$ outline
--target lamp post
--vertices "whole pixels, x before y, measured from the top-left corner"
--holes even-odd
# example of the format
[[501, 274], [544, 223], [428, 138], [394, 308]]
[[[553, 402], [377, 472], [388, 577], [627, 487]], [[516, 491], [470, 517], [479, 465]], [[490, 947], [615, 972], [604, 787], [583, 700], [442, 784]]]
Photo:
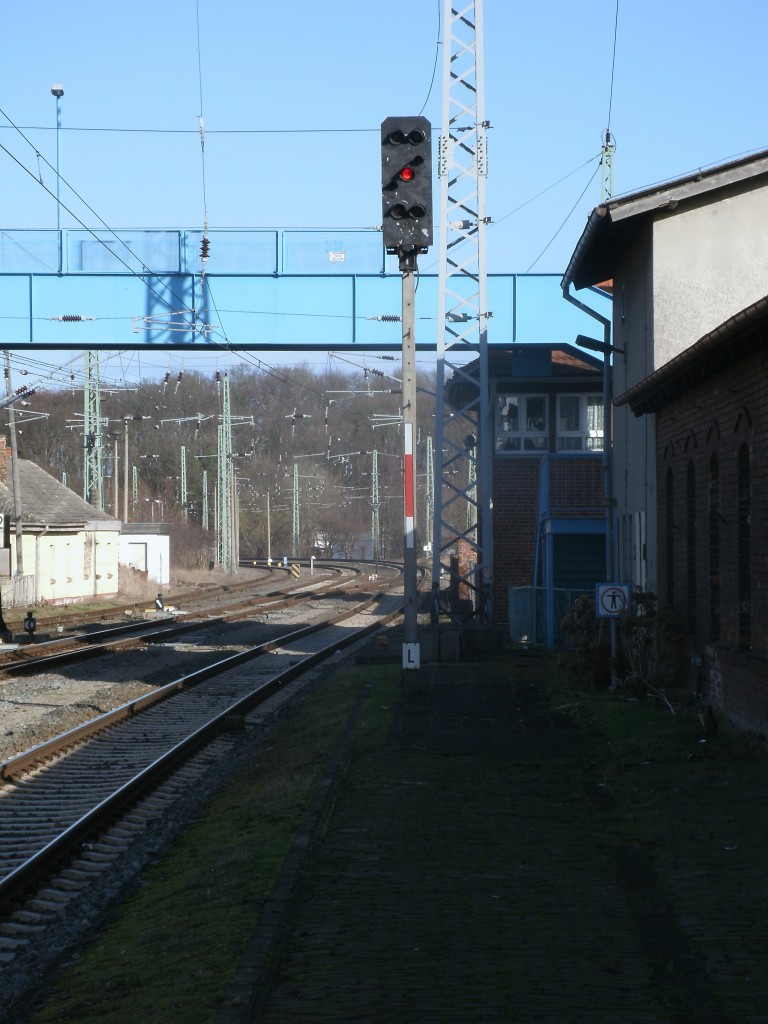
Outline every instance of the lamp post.
[[61, 99], [64, 94], [64, 90], [62, 84], [54, 84], [51, 88], [51, 92], [56, 100], [56, 201], [58, 248], [58, 273], [62, 274], [63, 264], [63, 255], [61, 235], [60, 170], [60, 146], [61, 124]]

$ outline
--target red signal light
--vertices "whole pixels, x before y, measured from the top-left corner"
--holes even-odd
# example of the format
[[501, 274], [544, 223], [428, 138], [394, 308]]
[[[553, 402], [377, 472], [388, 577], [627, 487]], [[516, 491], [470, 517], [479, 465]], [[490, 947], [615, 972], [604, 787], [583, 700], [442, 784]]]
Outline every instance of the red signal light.
[[412, 166], [404, 166], [398, 175], [402, 181], [408, 182], [412, 181], [415, 177], [415, 172]]

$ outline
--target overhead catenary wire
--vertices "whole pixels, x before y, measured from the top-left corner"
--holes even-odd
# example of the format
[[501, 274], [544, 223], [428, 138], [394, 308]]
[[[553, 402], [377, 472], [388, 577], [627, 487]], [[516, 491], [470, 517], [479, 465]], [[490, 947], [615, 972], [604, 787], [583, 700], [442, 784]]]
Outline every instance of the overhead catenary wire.
[[435, 81], [439, 61], [440, 49], [442, 42], [441, 38], [442, 22], [442, 0], [436, 0], [437, 10], [437, 35], [434, 58], [430, 82], [425, 100], [419, 112], [419, 116], [423, 115], [431, 96]]
[[[161, 294], [143, 275], [154, 276], [152, 271], [131, 249], [128, 245], [43, 156], [42, 159], [58, 178], [99, 222], [125, 249], [141, 268], [140, 274], [119, 255], [112, 250], [75, 212], [68, 207], [12, 153], [0, 142], [0, 150], [5, 152], [28, 174], [85, 230], [100, 244], [106, 248], [123, 267], [140, 280], [151, 293], [173, 313], [187, 318], [185, 322], [191, 331], [195, 329], [196, 320], [189, 320], [191, 313], [184, 310], [184, 300], [170, 289], [166, 290], [175, 303], [169, 302], [168, 296]], [[225, 345], [209, 340], [209, 345], [223, 350], [242, 359], [244, 354], [238, 351], [223, 334], [219, 334], [224, 339]], [[11, 127], [15, 128], [24, 140], [35, 152], [40, 160], [41, 156], [32, 143], [14, 123], [5, 111], [0, 107], [0, 114], [5, 117]], [[249, 359], [252, 364], [264, 369], [267, 364]]]
[[[52, 191], [30, 171], [18, 157], [0, 142], [0, 149], [8, 155], [23, 171], [31, 176], [51, 197], [63, 209], [96, 241], [107, 249], [115, 259], [133, 275], [142, 279], [145, 286], [172, 312], [178, 312], [168, 300], [167, 296], [162, 294], [150, 283], [144, 280], [142, 275], [153, 273], [108, 224], [89, 205], [69, 183], [59, 174], [58, 178], [97, 219], [101, 224], [125, 249], [141, 268], [141, 275], [118, 254], [114, 252], [98, 234], [92, 229]], [[184, 306], [183, 300], [168, 289], [169, 294], [177, 301], [177, 305]], [[40, 155], [29, 139], [19, 132], [27, 143]], [[50, 163], [43, 157], [44, 162], [55, 174], [57, 173]], [[0, 113], [12, 123], [4, 110], [0, 109]]]
[[578, 206], [581, 200], [586, 193], [599, 170], [599, 166], [595, 168], [586, 185], [569, 211], [555, 232], [536, 258], [527, 269], [525, 273], [530, 273], [533, 268], [536, 264], [543, 256], [555, 240], [566, 224]]
[[[379, 134], [381, 128], [336, 128], [270, 128], [248, 129], [210, 129], [207, 134], [226, 135], [291, 135], [314, 134]], [[198, 134], [200, 129], [127, 128], [90, 126], [91, 127], [62, 126], [61, 132], [92, 132], [138, 134], [185, 135]], [[18, 125], [12, 124], [7, 126], [0, 125], [0, 131], [8, 127], [24, 131], [55, 131], [56, 129], [46, 125]]]
[[613, 43], [609, 96], [608, 111], [606, 126], [607, 137], [610, 138], [612, 108], [615, 78], [616, 58], [618, 31], [619, 9], [620, 0], [616, 0]]

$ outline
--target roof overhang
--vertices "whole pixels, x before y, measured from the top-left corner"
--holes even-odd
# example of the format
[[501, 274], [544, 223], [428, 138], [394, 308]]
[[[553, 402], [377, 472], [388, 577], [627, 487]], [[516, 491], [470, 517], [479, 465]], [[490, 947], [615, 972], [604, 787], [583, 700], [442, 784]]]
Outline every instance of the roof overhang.
[[768, 151], [761, 152], [709, 169], [699, 169], [686, 175], [649, 188], [612, 199], [594, 209], [577, 244], [562, 280], [564, 290], [572, 283], [576, 289], [597, 285], [612, 278], [622, 258], [649, 221], [662, 214], [675, 211], [680, 205], [704, 198], [719, 190], [752, 182], [757, 186], [761, 177], [768, 175]]
[[658, 411], [694, 386], [752, 353], [768, 347], [768, 295], [733, 316], [661, 367], [644, 380], [619, 396], [613, 403], [618, 406], [629, 405], [637, 416]]

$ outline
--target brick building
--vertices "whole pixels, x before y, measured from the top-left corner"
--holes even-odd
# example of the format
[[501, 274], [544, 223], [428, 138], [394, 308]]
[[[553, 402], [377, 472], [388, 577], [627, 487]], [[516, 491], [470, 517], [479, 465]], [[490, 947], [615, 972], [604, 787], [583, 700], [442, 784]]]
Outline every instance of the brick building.
[[768, 376], [765, 369], [768, 340], [768, 298], [762, 298], [728, 320], [617, 399], [617, 404], [629, 407], [637, 417], [656, 417], [656, 435], [659, 598], [675, 611], [687, 635], [691, 655], [692, 681], [713, 706], [744, 727], [768, 734]]
[[[487, 358], [493, 415], [492, 521], [494, 558], [492, 599], [494, 623], [509, 622], [512, 638], [555, 643], [560, 622], [576, 593], [594, 592], [595, 582], [605, 581], [605, 511], [603, 493], [603, 391], [602, 362], [570, 345], [546, 344], [517, 344], [507, 349], [492, 349]], [[461, 405], [461, 388], [448, 386], [446, 395], [453, 404]]]

